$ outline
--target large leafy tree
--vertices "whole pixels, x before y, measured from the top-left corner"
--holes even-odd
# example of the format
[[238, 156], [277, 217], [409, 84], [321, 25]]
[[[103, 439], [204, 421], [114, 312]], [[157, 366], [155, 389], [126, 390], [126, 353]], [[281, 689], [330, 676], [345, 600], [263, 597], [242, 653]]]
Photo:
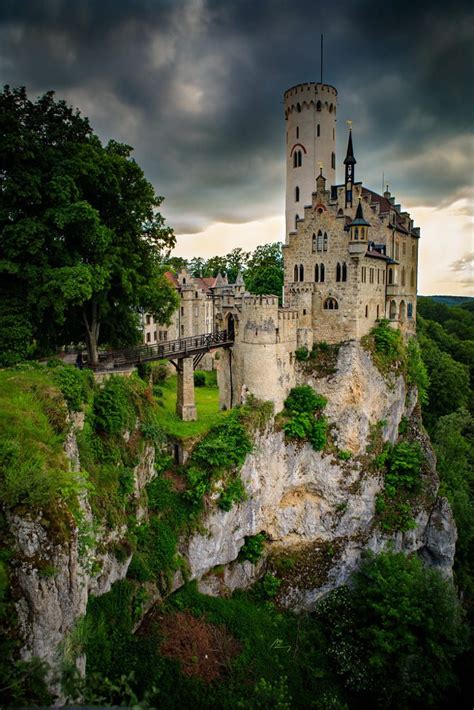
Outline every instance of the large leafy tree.
[[141, 309], [149, 312], [162, 322], [167, 321], [176, 306], [176, 298], [165, 277], [161, 262], [162, 251], [174, 246], [174, 235], [157, 210], [162, 201], [131, 156], [131, 147], [111, 141], [105, 147], [93, 132], [87, 119], [49, 92], [35, 102], [29, 101], [24, 88], [12, 89], [6, 86], [0, 98], [0, 267], [2, 296], [15, 300], [15, 308], [23, 313], [25, 324], [18, 332], [30, 331], [40, 347], [49, 348], [69, 342], [86, 341], [91, 363], [97, 363], [99, 339], [116, 344], [137, 342]]

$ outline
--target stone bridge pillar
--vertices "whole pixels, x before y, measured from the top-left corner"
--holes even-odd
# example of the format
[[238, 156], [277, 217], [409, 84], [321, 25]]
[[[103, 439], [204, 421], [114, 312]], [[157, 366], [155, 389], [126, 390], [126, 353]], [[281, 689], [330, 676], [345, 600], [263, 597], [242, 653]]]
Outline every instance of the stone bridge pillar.
[[176, 414], [184, 421], [192, 421], [197, 420], [197, 414], [195, 404], [194, 382], [193, 361], [193, 357], [185, 357], [177, 361], [177, 373], [178, 377], [177, 384], [177, 395]]

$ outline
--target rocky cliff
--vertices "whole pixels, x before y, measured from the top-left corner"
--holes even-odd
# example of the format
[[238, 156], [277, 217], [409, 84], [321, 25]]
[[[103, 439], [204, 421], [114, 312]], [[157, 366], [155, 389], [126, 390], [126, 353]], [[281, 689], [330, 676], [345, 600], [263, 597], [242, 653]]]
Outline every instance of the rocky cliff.
[[[186, 560], [189, 578], [199, 580], [200, 589], [211, 594], [225, 594], [236, 588], [249, 586], [266, 571], [276, 572], [282, 579], [278, 602], [293, 609], [310, 609], [321, 595], [344, 582], [356, 567], [364, 550], [380, 551], [388, 547], [418, 554], [449, 576], [454, 556], [456, 532], [448, 502], [437, 496], [438, 483], [434, 453], [421, 424], [415, 391], [409, 391], [402, 374], [382, 376], [367, 353], [357, 342], [341, 346], [334, 367], [323, 373], [305, 363], [297, 366], [297, 380], [314, 388], [328, 399], [326, 411], [330, 426], [329, 444], [319, 453], [307, 443], [286, 441], [277, 416], [269, 422], [264, 432], [257, 433], [253, 452], [248, 455], [240, 473], [248, 497], [225, 512], [210, 504], [198, 532], [178, 543], [181, 555]], [[95, 528], [86, 490], [81, 497], [82, 527], [72, 522], [69, 540], [58, 543], [41, 517], [18, 512], [9, 514], [8, 521], [17, 554], [13, 570], [23, 659], [38, 655], [53, 668], [50, 682], [60, 697], [57, 679], [75, 622], [85, 613], [89, 594], [99, 595], [109, 590], [113, 582], [126, 576], [131, 557], [128, 553], [118, 557], [112, 551], [114, 541], [122, 540], [125, 530], [95, 529], [92, 541], [87, 544], [87, 531]], [[424, 455], [422, 495], [417, 497], [413, 510], [414, 523], [404, 532], [382, 529], [376, 510], [376, 500], [383, 488], [383, 473], [371, 464], [385, 441], [396, 442], [401, 426], [420, 444]], [[148, 515], [142, 503], [142, 490], [154, 476], [154, 449], [147, 445], [135, 470], [133, 496], [138, 519]], [[264, 532], [266, 536], [265, 555], [255, 564], [239, 561], [239, 552], [246, 538]], [[82, 423], [76, 420], [67, 439], [67, 455], [75, 472], [81, 468], [73, 430]], [[184, 583], [182, 572], [175, 573], [172, 590]], [[82, 669], [86, 660], [79, 656], [76, 662]]]

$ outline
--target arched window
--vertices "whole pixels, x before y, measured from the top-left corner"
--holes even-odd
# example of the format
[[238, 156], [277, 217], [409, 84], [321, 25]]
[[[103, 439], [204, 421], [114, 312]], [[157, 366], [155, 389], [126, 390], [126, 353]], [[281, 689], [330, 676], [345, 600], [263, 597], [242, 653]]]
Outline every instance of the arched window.
[[391, 268], [389, 268], [388, 273], [388, 284], [391, 285], [393, 284], [393, 278], [394, 274], [393, 273], [393, 269]]
[[390, 320], [395, 320], [397, 316], [397, 310], [396, 303], [394, 300], [390, 301], [389, 316]]
[[369, 307], [367, 304], [365, 307], [365, 316], [367, 319], [368, 315]]
[[318, 231], [317, 240], [317, 251], [319, 252], [323, 250], [323, 238], [322, 231], [320, 230]]
[[324, 303], [323, 308], [326, 310], [338, 310], [338, 303], [336, 299], [332, 298], [327, 298]]
[[334, 152], [332, 152], [331, 157], [331, 165], [332, 169], [335, 169], [336, 165], [336, 157]]
[[403, 300], [400, 302], [399, 311], [399, 320], [404, 322], [406, 313], [405, 303]]
[[321, 100], [320, 102], [319, 99], [316, 105], [316, 111], [320, 112], [322, 108]]
[[345, 282], [347, 281], [347, 264], [344, 262], [342, 265], [342, 272], [341, 277], [342, 275], [342, 281]]
[[406, 278], [405, 273], [405, 267], [402, 267], [401, 278], [401, 286], [405, 286], [405, 282]]
[[324, 282], [325, 280], [325, 268], [324, 264], [320, 264], [320, 282]]
[[415, 272], [413, 268], [411, 269], [410, 280], [410, 285], [413, 289], [415, 286]]
[[299, 267], [299, 279], [302, 283], [304, 280], [304, 267], [301, 263]]
[[316, 252], [317, 248], [317, 239], [315, 234], [313, 232], [312, 239], [312, 252]]
[[298, 280], [298, 267], [296, 264], [294, 267], [294, 282], [297, 282]]
[[332, 113], [333, 111], [333, 104], [331, 103], [329, 107], [329, 112]]
[[297, 125], [296, 130], [296, 137], [298, 140], [299, 136], [299, 128]]
[[295, 188], [295, 202], [299, 202], [300, 198], [300, 189], [297, 185]]
[[337, 213], [337, 217], [342, 217], [344, 216], [344, 212], [343, 212], [342, 208], [340, 208]]
[[295, 230], [297, 229], [298, 219], [299, 221], [299, 216], [297, 213], [295, 216]]
[[336, 270], [336, 282], [340, 282], [341, 280], [341, 264], [339, 263], [337, 263]]
[[328, 249], [328, 236], [326, 232], [324, 232], [323, 239], [323, 251], [327, 251]]
[[407, 306], [407, 315], [409, 319], [412, 319], [413, 317], [413, 305], [412, 303], [408, 303]]
[[315, 264], [315, 274], [314, 278], [315, 282], [319, 282], [319, 264]]
[[299, 102], [297, 104], [297, 111], [298, 113], [301, 112], [301, 106]]
[[293, 166], [294, 168], [298, 167], [297, 151], [295, 151], [293, 155]]
[[317, 137], [320, 137], [320, 124], [317, 124]]
[[359, 229], [360, 228], [356, 227], [354, 229], [354, 239], [357, 240], [359, 239]]

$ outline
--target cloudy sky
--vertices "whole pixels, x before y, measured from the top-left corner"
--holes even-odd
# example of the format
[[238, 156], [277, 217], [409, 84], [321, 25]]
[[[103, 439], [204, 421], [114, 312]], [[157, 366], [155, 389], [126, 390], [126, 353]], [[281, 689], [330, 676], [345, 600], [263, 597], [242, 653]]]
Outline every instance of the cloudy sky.
[[284, 149], [283, 90], [299, 82], [320, 80], [319, 37], [324, 32], [325, 54], [324, 80], [338, 88], [338, 176], [341, 180], [346, 134], [346, 119], [352, 119], [358, 178], [380, 192], [383, 172], [392, 193], [422, 229], [420, 283], [421, 293], [470, 294], [468, 282], [473, 270], [473, 133], [474, 7], [471, 0], [396, 0], [335, 0], [323, 3], [316, 0], [4, 0], [0, 4], [0, 77], [3, 84], [26, 86], [32, 98], [51, 88], [86, 114], [103, 140], [114, 138], [134, 146], [135, 156], [159, 194], [166, 196], [162, 211], [178, 236], [176, 254], [185, 256], [223, 254], [238, 246], [250, 249], [259, 244], [284, 238]]

